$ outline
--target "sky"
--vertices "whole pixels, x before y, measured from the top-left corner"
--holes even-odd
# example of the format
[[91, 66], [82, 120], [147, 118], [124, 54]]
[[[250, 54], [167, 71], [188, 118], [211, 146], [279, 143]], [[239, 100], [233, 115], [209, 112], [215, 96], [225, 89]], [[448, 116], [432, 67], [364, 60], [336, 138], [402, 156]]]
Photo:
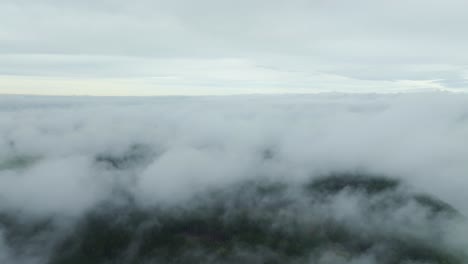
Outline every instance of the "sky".
[[466, 33], [468, 0], [397, 0], [393, 1], [373, 0], [338, 1], [334, 0], [240, 0], [236, 1], [216, 0], [137, 0], [133, 1], [115, 0], [0, 0], [0, 94], [95, 95], [210, 95], [237, 94], [347, 92], [393, 92], [442, 90], [457, 92], [468, 91], [468, 37]]

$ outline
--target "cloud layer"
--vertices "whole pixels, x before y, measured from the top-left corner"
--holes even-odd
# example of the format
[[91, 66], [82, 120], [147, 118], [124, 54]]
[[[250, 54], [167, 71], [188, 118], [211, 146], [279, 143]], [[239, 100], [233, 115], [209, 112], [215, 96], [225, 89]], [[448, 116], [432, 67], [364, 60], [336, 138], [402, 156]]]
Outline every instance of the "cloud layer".
[[[248, 97], [205, 97], [197, 99], [188, 97], [117, 99], [50, 98], [44, 97], [2, 97], [0, 156], [5, 168], [25, 165], [25, 170], [4, 170], [5, 178], [13, 181], [9, 184], [1, 184], [5, 190], [28, 187], [21, 183], [28, 180], [42, 181], [41, 174], [50, 179], [50, 184], [31, 184], [31, 188], [41, 190], [49, 195], [76, 197], [71, 190], [63, 192], [59, 189], [51, 188], [53, 182], [67, 176], [71, 181], [63, 180], [73, 190], [91, 192], [93, 188], [81, 188], [80, 184], [86, 184], [90, 175], [107, 174], [94, 164], [92, 159], [102, 156], [118, 157], [135, 148], [151, 158], [139, 167], [137, 175], [142, 188], [152, 188], [158, 177], [172, 185], [170, 179], [182, 179], [204, 175], [205, 179], [192, 179], [196, 187], [197, 181], [218, 181], [221, 174], [226, 181], [248, 174], [273, 174], [294, 178], [321, 171], [364, 169], [404, 178], [418, 187], [435, 194], [459, 208], [465, 207], [463, 191], [467, 168], [465, 160], [467, 149], [465, 143], [468, 115], [465, 96], [440, 93], [432, 94], [382, 96], [372, 95], [353, 96], [345, 95]], [[265, 152], [271, 154], [276, 162], [264, 164], [259, 157]], [[19, 194], [32, 196], [19, 198], [38, 203], [32, 190]], [[97, 176], [103, 185], [110, 179], [106, 176]], [[46, 174], [48, 170], [58, 171], [57, 175]], [[69, 199], [57, 199], [59, 204]], [[163, 193], [167, 186], [160, 186]], [[177, 186], [181, 181], [173, 180]]]
[[[463, 52], [468, 43], [464, 28], [468, 21], [463, 11], [468, 7], [466, 2], [460, 0], [438, 1], [375, 1], [363, 0], [346, 3], [339, 1], [238, 1], [234, 4], [229, 1], [206, 0], [194, 2], [186, 0], [166, 1], [152, 1], [140, 0], [131, 4], [124, 1], [55, 1], [8, 0], [0, 2], [0, 82], [0, 92], [9, 93], [140, 95], [153, 94], [212, 94], [219, 90], [226, 94], [238, 93], [344, 91], [390, 91], [424, 89], [448, 89], [463, 91], [467, 86], [468, 57]], [[68, 86], [61, 83], [64, 79], [71, 82], [81, 81], [80, 85]], [[31, 83], [24, 83], [25, 77], [34, 79]]]
[[[224, 221], [237, 218], [244, 207], [257, 224], [261, 218], [285, 233], [298, 220], [301, 228], [313, 226], [327, 217], [347, 230], [361, 230], [355, 241], [378, 241], [392, 233], [401, 238], [413, 237], [417, 241], [436, 241], [442, 255], [445, 249], [458, 251], [467, 245], [465, 224], [443, 216], [434, 218], [422, 204], [432, 204], [433, 208], [444, 208], [430, 197], [436, 197], [449, 204], [462, 215], [468, 214], [466, 187], [468, 183], [467, 171], [468, 97], [461, 95], [441, 93], [398, 95], [348, 95], [201, 97], [127, 98], [33, 97], [5, 96], [0, 98], [0, 218], [4, 235], [0, 243], [0, 258], [19, 263], [48, 262], [36, 253], [50, 251], [33, 247], [44, 235], [51, 244], [67, 237], [74, 243], [86, 238], [77, 234], [111, 234], [101, 230], [91, 231], [102, 221], [122, 233], [122, 223], [143, 228], [156, 228], [153, 215], [167, 215], [182, 226], [186, 225], [181, 215], [208, 217], [210, 212], [221, 206], [227, 215]], [[402, 182], [398, 189], [375, 196], [345, 188], [335, 191], [329, 200], [327, 194], [301, 195], [305, 182], [313, 181], [324, 175], [356, 172], [372, 175], [381, 175]], [[372, 263], [384, 252], [395, 252], [386, 247], [390, 244], [378, 244], [364, 255], [338, 254], [335, 248], [310, 254], [312, 263], [350, 263]], [[61, 232], [41, 233], [28, 240], [10, 240], [12, 230], [26, 230], [19, 237], [26, 237], [38, 225], [45, 230], [50, 226]], [[233, 262], [256, 256], [269, 256], [268, 250], [261, 254], [240, 249]], [[288, 190], [271, 197], [268, 182], [286, 184]], [[284, 210], [270, 210], [270, 206], [287, 205]], [[238, 187], [250, 182], [260, 183], [259, 189], [252, 189], [255, 184]], [[294, 233], [307, 245], [313, 241]], [[228, 191], [217, 198], [218, 189]], [[19, 229], [12, 229], [11, 223], [19, 225]], [[222, 237], [230, 236], [228, 231]]]

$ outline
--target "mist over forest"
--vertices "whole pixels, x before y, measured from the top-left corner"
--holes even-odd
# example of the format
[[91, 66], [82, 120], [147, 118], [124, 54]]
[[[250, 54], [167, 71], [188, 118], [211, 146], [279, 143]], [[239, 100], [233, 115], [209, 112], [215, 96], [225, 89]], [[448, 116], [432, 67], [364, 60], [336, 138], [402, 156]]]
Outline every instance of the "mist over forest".
[[26, 264], [119, 263], [216, 263], [419, 264], [468, 264], [468, 191], [468, 95], [436, 92], [407, 94], [345, 94], [171, 97], [80, 97], [0, 96], [0, 263]]

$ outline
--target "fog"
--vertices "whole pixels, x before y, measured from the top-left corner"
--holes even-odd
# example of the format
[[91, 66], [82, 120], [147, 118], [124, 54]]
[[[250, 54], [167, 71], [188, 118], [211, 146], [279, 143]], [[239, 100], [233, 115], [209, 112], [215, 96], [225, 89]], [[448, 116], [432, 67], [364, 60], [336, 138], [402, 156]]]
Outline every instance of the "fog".
[[[468, 227], [464, 218], [468, 213], [468, 161], [468, 95], [440, 93], [378, 95], [374, 94], [349, 95], [345, 94], [199, 97], [115, 98], [2, 96], [0, 103], [0, 262], [5, 263], [79, 263], [51, 257], [66, 237], [80, 229], [89, 215], [115, 210], [115, 217], [128, 214], [123, 208], [134, 208], [150, 220], [153, 211], [179, 219], [191, 218], [191, 214], [208, 214], [221, 203], [226, 221], [245, 211], [260, 223], [265, 219], [272, 226], [294, 237], [298, 236], [294, 228], [307, 229], [318, 223], [332, 222], [352, 231], [356, 239], [370, 239], [374, 244], [358, 254], [348, 249], [339, 250], [315, 246], [306, 254], [282, 261], [293, 263], [412, 263], [467, 263]], [[377, 195], [351, 187], [324, 194], [319, 187], [306, 196], [302, 186], [318, 186], [323, 176], [336, 175], [378, 175], [398, 182], [398, 186]], [[389, 236], [410, 243], [427, 243], [427, 248], [445, 250], [455, 256], [451, 261], [432, 258], [399, 259], [380, 242]], [[244, 260], [248, 263], [259, 263], [269, 258], [280, 260], [264, 245], [252, 248], [236, 243], [225, 259], [227, 264]], [[433, 215], [417, 198], [420, 193], [432, 197], [456, 212], [457, 217], [445, 213]], [[11, 239], [12, 226], [35, 226], [45, 220], [47, 232], [24, 232], [19, 239]], [[264, 184], [288, 186], [276, 196], [262, 196], [251, 187]], [[404, 205], [374, 211], [369, 209], [397, 196], [404, 197]], [[197, 246], [195, 251], [184, 254], [192, 258], [204, 255], [208, 264], [223, 262]], [[168, 263], [155, 252], [141, 263]], [[137, 259], [128, 247], [122, 263], [133, 263]], [[271, 210], [270, 205], [288, 203], [280, 210]], [[90, 263], [121, 263], [108, 259]], [[103, 217], [104, 221], [114, 222], [113, 217]], [[385, 255], [390, 260], [378, 259]]]

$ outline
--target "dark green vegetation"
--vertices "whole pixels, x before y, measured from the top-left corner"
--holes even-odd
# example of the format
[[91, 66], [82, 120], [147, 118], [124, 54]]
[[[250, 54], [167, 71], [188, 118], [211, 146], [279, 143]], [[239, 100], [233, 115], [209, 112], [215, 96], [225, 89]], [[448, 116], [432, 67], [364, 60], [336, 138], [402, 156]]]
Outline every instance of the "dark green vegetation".
[[[450, 220], [461, 216], [447, 204], [427, 195], [415, 195], [403, 190], [399, 181], [379, 176], [348, 173], [339, 173], [315, 179], [305, 184], [289, 184], [265, 179], [245, 182], [199, 194], [184, 204], [169, 207], [141, 208], [130, 197], [125, 204], [104, 203], [88, 212], [69, 228], [59, 228], [53, 220], [26, 221], [14, 214], [3, 214], [0, 221], [8, 245], [14, 249], [15, 254], [38, 254], [49, 252], [46, 263], [54, 264], [133, 263], [334, 263], [344, 263], [364, 257], [372, 258], [375, 263], [389, 264], [408, 263], [466, 264], [466, 254], [443, 245], [443, 232]], [[339, 218], [339, 211], [334, 211], [335, 206], [344, 196], [345, 200], [359, 200], [355, 207], [347, 206], [358, 214]], [[416, 208], [426, 214], [406, 215], [402, 218], [391, 216], [405, 208]], [[415, 221], [415, 226], [405, 226], [407, 217]], [[324, 260], [326, 254], [335, 257], [333, 262]], [[421, 227], [417, 232], [410, 232], [414, 227]], [[100, 159], [112, 165], [112, 160]]]
[[140, 144], [134, 144], [127, 150], [119, 155], [117, 154], [113, 154], [103, 153], [96, 156], [95, 159], [96, 164], [101, 165], [107, 168], [119, 170], [130, 169], [141, 166], [150, 161], [154, 155], [153, 154], [151, 149]]
[[3, 170], [8, 170], [23, 169], [28, 167], [34, 164], [38, 159], [37, 157], [25, 156], [14, 156], [9, 159], [4, 161], [0, 161], [0, 171]]

